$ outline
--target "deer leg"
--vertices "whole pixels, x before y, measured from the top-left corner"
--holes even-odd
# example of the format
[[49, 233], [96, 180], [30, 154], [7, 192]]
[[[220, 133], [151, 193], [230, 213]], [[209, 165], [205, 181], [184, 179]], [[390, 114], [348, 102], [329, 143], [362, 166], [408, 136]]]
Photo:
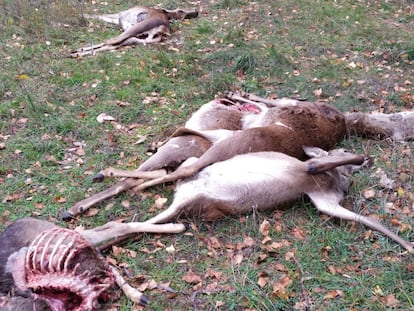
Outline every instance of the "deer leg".
[[127, 46], [133, 46], [139, 43], [155, 43], [160, 41], [160, 39], [152, 40], [146, 40], [140, 39], [133, 37], [128, 38], [123, 41], [119, 42], [117, 41], [117, 37], [96, 45], [88, 46], [81, 48], [71, 52], [70, 57], [74, 58], [89, 55], [93, 55], [98, 52], [109, 51], [115, 50], [122, 47]]
[[127, 282], [116, 268], [112, 266], [110, 266], [113, 276], [114, 274], [116, 284], [117, 284], [124, 293], [126, 297], [133, 301], [133, 302], [146, 306], [148, 302], [148, 298], [141, 292], [134, 288], [130, 285]]
[[[224, 96], [228, 99], [233, 100], [237, 102], [242, 102], [250, 104], [256, 105], [259, 103], [263, 103], [267, 105], [267, 103], [260, 100], [261, 101], [254, 101], [241, 95], [237, 93], [231, 92], [229, 92]], [[263, 99], [261, 100], [265, 100], [265, 101], [267, 100]]]
[[119, 194], [122, 192], [134, 187], [143, 182], [142, 180], [131, 178], [127, 178], [102, 191], [74, 204], [71, 208], [66, 211], [62, 213], [61, 218], [66, 221], [71, 219], [75, 216], [82, 213], [91, 207], [100, 202], [106, 199], [110, 198]]
[[405, 240], [388, 229], [376, 220], [370, 217], [363, 216], [348, 210], [338, 204], [336, 198], [334, 198], [334, 194], [332, 194], [317, 192], [319, 193], [307, 193], [318, 210], [323, 213], [328, 215], [342, 219], [355, 221], [365, 225], [370, 228], [374, 230], [378, 231], [382, 233], [386, 236], [398, 243], [406, 249], [410, 253], [414, 253], [414, 248], [413, 244]]
[[121, 45], [107, 45], [106, 43], [102, 43], [92, 46], [87, 46], [71, 52], [70, 57], [74, 58], [79, 57], [90, 55], [94, 55], [97, 52], [105, 51], [109, 51], [118, 49]]
[[103, 170], [93, 177], [93, 182], [98, 182], [102, 181], [105, 177], [123, 177], [141, 179], [152, 179], [159, 178], [166, 175], [167, 171], [164, 169], [157, 170], [153, 171], [146, 171], [138, 170], [138, 169], [130, 171], [126, 170], [122, 170], [114, 168], [108, 168], [104, 170]]
[[82, 230], [78, 232], [87, 240], [95, 246], [105, 242], [108, 246], [112, 241], [118, 241], [119, 237], [129, 236], [135, 233], [178, 233], [182, 232], [186, 230], [186, 225], [181, 223], [153, 224], [141, 222], [128, 222], [124, 223], [118, 222], [109, 222], [101, 226], [92, 229]]
[[[225, 97], [239, 102], [243, 102], [257, 105], [259, 103], [265, 104], [268, 107], [276, 107], [281, 105], [282, 101], [279, 99], [274, 99], [276, 100], [263, 98], [253, 94], [247, 93], [241, 92], [243, 93], [235, 93], [230, 91], [225, 94]], [[288, 100], [291, 102], [295, 101], [296, 103], [296, 100]]]
[[345, 156], [344, 155], [340, 156], [327, 156], [319, 158], [313, 158], [307, 161], [306, 160], [307, 166], [307, 172], [310, 174], [317, 174], [331, 170], [338, 166], [347, 165], [362, 165], [366, 158], [362, 155], [356, 155], [350, 154]]

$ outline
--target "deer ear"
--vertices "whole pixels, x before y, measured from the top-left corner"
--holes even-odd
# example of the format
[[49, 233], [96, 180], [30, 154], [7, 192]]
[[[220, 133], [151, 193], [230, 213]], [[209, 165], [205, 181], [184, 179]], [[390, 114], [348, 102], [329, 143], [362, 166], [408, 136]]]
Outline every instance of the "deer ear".
[[302, 148], [306, 155], [312, 158], [318, 158], [326, 156], [328, 156], [328, 152], [320, 148], [316, 147], [302, 146]]

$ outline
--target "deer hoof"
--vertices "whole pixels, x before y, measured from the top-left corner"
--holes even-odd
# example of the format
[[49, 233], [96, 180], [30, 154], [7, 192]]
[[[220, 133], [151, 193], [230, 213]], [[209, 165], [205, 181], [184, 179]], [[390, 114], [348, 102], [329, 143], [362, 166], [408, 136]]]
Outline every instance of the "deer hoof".
[[148, 297], [146, 295], [142, 295], [142, 297], [140, 299], [140, 303], [142, 306], [146, 306], [148, 303]]
[[73, 217], [73, 216], [70, 212], [66, 211], [61, 214], [61, 219], [64, 221], [70, 221]]
[[96, 174], [92, 179], [93, 182], [102, 182], [104, 180], [105, 176], [104, 174], [100, 173]]
[[191, 224], [187, 222], [184, 222], [183, 225], [185, 226], [185, 230], [187, 230], [191, 229]]

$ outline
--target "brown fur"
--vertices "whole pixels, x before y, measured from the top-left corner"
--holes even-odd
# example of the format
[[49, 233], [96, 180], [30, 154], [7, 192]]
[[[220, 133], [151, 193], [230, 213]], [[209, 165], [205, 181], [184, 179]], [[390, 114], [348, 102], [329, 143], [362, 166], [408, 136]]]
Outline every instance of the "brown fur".
[[344, 115], [333, 108], [325, 104], [317, 104], [309, 103], [295, 106], [277, 107], [271, 109], [256, 123], [267, 126], [248, 128], [242, 131], [235, 132], [233, 136], [222, 140], [216, 143], [194, 163], [191, 166], [181, 167], [174, 172], [164, 177], [148, 181], [136, 188], [140, 190], [161, 183], [169, 182], [191, 176], [201, 169], [213, 163], [226, 160], [236, 155], [252, 152], [267, 151], [274, 151], [281, 152], [299, 159], [305, 159], [306, 156], [303, 150], [303, 146], [313, 146], [328, 150], [344, 138], [346, 131]]
[[199, 157], [207, 151], [212, 145], [210, 141], [198, 135], [179, 135], [181, 136], [173, 137], [167, 141], [164, 145], [159, 148], [157, 152], [140, 166], [137, 170], [144, 171], [153, 171], [161, 168], [174, 169], [176, 168], [189, 157]]

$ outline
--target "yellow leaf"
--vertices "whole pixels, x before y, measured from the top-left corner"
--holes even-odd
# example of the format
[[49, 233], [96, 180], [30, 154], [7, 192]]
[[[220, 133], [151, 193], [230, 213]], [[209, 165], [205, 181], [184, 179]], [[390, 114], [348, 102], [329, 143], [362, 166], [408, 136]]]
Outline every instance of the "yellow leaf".
[[30, 78], [27, 74], [19, 74], [21, 75], [18, 75], [17, 74], [16, 79], [27, 80]]
[[384, 293], [380, 286], [378, 285], [376, 285], [374, 289], [374, 293], [377, 295], [382, 296], [384, 295]]
[[402, 197], [404, 194], [404, 189], [401, 187], [400, 186], [397, 190], [398, 196]]

